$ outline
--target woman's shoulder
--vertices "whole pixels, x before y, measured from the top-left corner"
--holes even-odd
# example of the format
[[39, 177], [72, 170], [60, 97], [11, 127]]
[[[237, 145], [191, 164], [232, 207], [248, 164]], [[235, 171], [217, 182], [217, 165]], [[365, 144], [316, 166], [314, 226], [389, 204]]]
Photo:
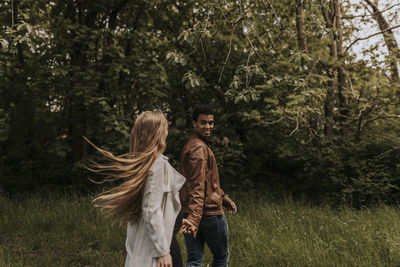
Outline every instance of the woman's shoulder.
[[165, 165], [168, 165], [168, 157], [164, 156], [166, 155], [160, 154], [154, 162], [152, 166], [151, 165], [151, 169], [153, 172], [158, 169], [163, 168], [164, 168]]
[[163, 154], [159, 154], [161, 155], [158, 157], [168, 162], [169, 158]]
[[[186, 179], [169, 163], [168, 159], [169, 158], [162, 154], [155, 160], [151, 169], [152, 174], [151, 180], [157, 180], [157, 183], [164, 183], [163, 191], [167, 192], [170, 191], [175, 191], [180, 189]], [[160, 177], [164, 177], [161, 180]]]
[[165, 164], [168, 163], [169, 158], [166, 156], [162, 154], [160, 154], [155, 161], [155, 163], [161, 164]]

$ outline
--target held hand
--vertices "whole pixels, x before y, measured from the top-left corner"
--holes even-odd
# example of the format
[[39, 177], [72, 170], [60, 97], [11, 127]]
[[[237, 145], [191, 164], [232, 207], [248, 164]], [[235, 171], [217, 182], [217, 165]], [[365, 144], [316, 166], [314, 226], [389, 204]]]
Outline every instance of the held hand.
[[234, 202], [233, 201], [229, 201], [227, 204], [227, 208], [229, 213], [232, 214], [236, 214], [237, 212], [237, 208]]
[[172, 267], [172, 259], [170, 253], [167, 254], [158, 258], [157, 267]]
[[196, 237], [197, 230], [195, 226], [188, 220], [187, 219], [183, 219], [182, 221], [182, 225], [180, 229], [179, 230], [180, 233], [187, 234], [194, 234], [194, 237]]

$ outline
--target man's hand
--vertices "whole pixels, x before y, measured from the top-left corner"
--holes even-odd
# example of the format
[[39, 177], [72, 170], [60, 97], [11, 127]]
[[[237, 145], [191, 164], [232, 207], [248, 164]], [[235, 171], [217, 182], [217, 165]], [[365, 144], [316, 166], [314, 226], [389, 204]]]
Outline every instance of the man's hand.
[[157, 267], [172, 267], [172, 259], [170, 253], [167, 254], [158, 258]]
[[184, 218], [182, 221], [182, 225], [180, 229], [179, 230], [180, 233], [187, 234], [192, 234], [193, 232], [194, 237], [196, 237], [197, 231], [196, 227], [188, 220]]
[[226, 209], [227, 208], [229, 213], [232, 214], [236, 214], [237, 212], [237, 208], [235, 204], [232, 200], [228, 201], [227, 200], [225, 207], [226, 205]]

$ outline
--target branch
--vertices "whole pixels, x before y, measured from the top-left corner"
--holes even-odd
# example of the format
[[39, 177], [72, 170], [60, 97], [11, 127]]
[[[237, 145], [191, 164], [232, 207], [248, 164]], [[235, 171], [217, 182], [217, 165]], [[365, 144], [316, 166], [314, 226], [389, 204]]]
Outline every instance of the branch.
[[200, 38], [200, 43], [202, 50], [204, 61], [203, 73], [206, 69], [207, 67], [207, 59], [204, 48], [202, 40], [202, 38]]
[[274, 121], [263, 121], [259, 122], [264, 126], [266, 126], [270, 125], [275, 124], [286, 118], [286, 116], [282, 116], [282, 117]]
[[400, 115], [379, 115], [375, 117], [368, 121], [366, 121], [364, 125], [361, 125], [360, 130], [360, 132], [365, 128], [371, 123], [379, 119], [400, 119]]
[[309, 136], [310, 136], [309, 140], [306, 141], [305, 144], [309, 144], [315, 137], [321, 137], [320, 133], [319, 135], [318, 132], [318, 131], [314, 129], [310, 126], [309, 122], [307, 122], [307, 127], [309, 130]]
[[222, 68], [220, 74], [218, 81], [218, 84], [220, 84], [224, 70], [225, 67], [229, 59], [231, 53], [232, 47], [232, 43], [234, 31], [237, 25], [237, 23], [235, 23], [232, 29], [230, 39], [229, 50], [225, 60]]
[[221, 5], [217, 5], [218, 8], [221, 12], [226, 21], [230, 24], [234, 23], [233, 22], [229, 20], [225, 14], [225, 13], [221, 7], [219, 6]]
[[369, 14], [370, 15], [366, 14], [353, 16], [342, 16], [342, 18], [347, 19], [354, 19], [354, 18], [370, 16], [376, 15], [376, 14], [385, 12], [391, 9], [396, 6], [400, 5], [400, 3], [396, 3], [398, 4], [395, 4], [381, 11], [379, 11]]
[[[246, 33], [243, 32], [244, 37], [245, 36], [251, 47], [251, 48], [259, 58], [259, 59], [265, 63], [266, 63], [265, 59], [259, 54], [257, 50], [254, 46], [252, 42]], [[245, 26], [244, 24], [244, 21], [243, 19], [242, 24], [243, 30]]]
[[[280, 29], [282, 29], [282, 27], [281, 27], [279, 19], [273, 7], [273, 6], [269, 0], [266, 0], [274, 14], [277, 20], [277, 23]], [[263, 3], [266, 9], [268, 9], [267, 5], [265, 4], [264, 0], [262, 0]]]
[[14, 4], [13, 0], [11, 0], [11, 28], [15, 27], [14, 26]]
[[251, 56], [253, 49], [253, 47], [249, 52], [247, 60], [246, 69], [246, 90], [248, 90], [250, 82], [249, 77], [249, 64]]
[[366, 40], [374, 36], [385, 33], [385, 32], [390, 31], [392, 30], [400, 27], [400, 25], [396, 25], [396, 26], [391, 27], [384, 30], [370, 35], [366, 37], [358, 38], [351, 43], [345, 50], [346, 53], [350, 48], [352, 46], [357, 42], [362, 40]]
[[220, 74], [218, 81], [218, 84], [220, 84], [224, 70], [225, 67], [229, 59], [231, 53], [232, 47], [232, 43], [234, 31], [238, 23], [242, 21], [244, 16], [243, 17], [242, 7], [242, 3], [243, 2], [239, 1], [240, 15], [234, 22], [233, 24], [234, 24], [232, 29], [230, 39], [229, 50], [225, 60], [222, 68]]
[[291, 136], [296, 132], [299, 130], [299, 123], [300, 111], [300, 107], [298, 107], [297, 115], [296, 120], [296, 126], [294, 130], [290, 133], [290, 137]]
[[[204, 35], [205, 34], [201, 34], [200, 41], [200, 43], [203, 55], [204, 61], [204, 66], [202, 72], [202, 73], [206, 71], [207, 63], [207, 58], [206, 56], [204, 47], [202, 39], [203, 39]], [[204, 28], [203, 32], [204, 31], [205, 33], [207, 30], [207, 28], [209, 23], [210, 13], [209, 13], [207, 17], [206, 22]]]

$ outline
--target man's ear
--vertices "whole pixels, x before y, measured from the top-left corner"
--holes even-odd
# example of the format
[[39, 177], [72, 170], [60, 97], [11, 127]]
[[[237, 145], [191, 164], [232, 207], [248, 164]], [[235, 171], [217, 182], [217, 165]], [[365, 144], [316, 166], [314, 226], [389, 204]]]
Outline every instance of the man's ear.
[[195, 127], [196, 121], [192, 120], [192, 123], [194, 129]]

